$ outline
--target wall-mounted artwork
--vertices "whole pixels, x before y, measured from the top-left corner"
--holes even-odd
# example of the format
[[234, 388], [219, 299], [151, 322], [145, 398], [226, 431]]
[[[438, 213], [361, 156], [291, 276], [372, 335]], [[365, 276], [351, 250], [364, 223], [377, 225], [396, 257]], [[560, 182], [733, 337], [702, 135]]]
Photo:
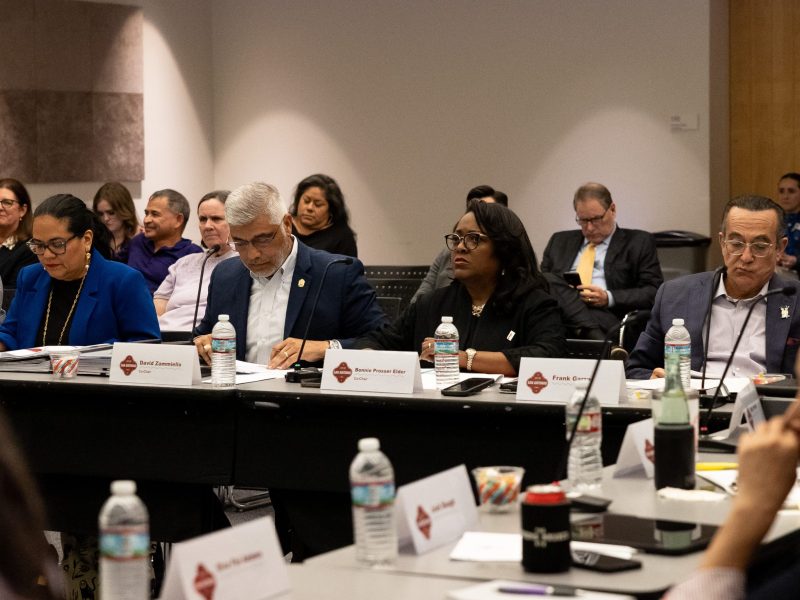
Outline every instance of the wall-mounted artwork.
[[142, 10], [136, 7], [65, 0], [0, 0], [0, 109], [0, 176], [15, 177], [27, 183], [85, 181], [141, 181], [144, 177], [142, 43]]

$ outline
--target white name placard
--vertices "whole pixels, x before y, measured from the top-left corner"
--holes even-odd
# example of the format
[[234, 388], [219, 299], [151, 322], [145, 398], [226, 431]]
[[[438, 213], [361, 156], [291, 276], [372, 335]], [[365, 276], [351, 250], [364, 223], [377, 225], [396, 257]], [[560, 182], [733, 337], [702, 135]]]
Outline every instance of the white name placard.
[[461, 465], [398, 488], [396, 500], [396, 519], [398, 530], [398, 540], [401, 546], [412, 542], [415, 553], [422, 554], [457, 539], [466, 531], [477, 524], [478, 514], [466, 467]]
[[117, 342], [113, 347], [110, 368], [110, 381], [114, 383], [137, 384], [164, 384], [186, 386], [200, 383], [200, 369], [197, 351], [194, 346], [146, 343], [142, 344]]
[[413, 352], [354, 350], [340, 349], [336, 350], [326, 350], [320, 389], [331, 391], [349, 391], [399, 393], [410, 394], [416, 391], [422, 391], [422, 385], [419, 364], [419, 356]]
[[174, 544], [161, 594], [161, 600], [193, 600], [207, 598], [215, 600], [266, 599], [287, 591], [290, 587], [288, 574], [271, 517], [263, 517], [238, 526], [202, 536], [186, 542]]
[[[562, 359], [525, 357], [521, 359], [517, 389], [516, 400], [530, 400], [548, 402], [567, 402], [574, 391], [576, 382], [589, 380], [597, 361], [589, 359]], [[624, 400], [626, 394], [624, 369], [622, 361], [603, 360], [592, 388], [592, 394], [596, 395], [602, 405], [617, 405]]]

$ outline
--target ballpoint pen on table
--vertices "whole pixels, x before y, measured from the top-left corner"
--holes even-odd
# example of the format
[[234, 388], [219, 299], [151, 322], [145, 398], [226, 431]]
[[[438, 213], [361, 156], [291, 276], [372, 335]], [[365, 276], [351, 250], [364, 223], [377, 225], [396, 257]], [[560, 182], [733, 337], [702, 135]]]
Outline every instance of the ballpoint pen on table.
[[512, 586], [506, 585], [498, 587], [497, 591], [501, 593], [521, 595], [549, 596], [568, 597], [575, 597], [575, 589], [568, 586], [556, 586], [529, 584], [521, 584], [518, 586]]

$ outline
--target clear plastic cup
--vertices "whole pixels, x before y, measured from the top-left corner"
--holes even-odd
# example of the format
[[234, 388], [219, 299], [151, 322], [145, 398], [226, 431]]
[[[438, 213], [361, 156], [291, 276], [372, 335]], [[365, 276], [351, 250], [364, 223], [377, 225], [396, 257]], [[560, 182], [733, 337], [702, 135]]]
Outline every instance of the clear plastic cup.
[[59, 350], [50, 352], [51, 370], [53, 378], [58, 379], [72, 379], [77, 375], [79, 363], [80, 353], [78, 350], [71, 349], [69, 350]]
[[478, 467], [472, 470], [478, 491], [481, 511], [493, 513], [507, 512], [518, 503], [520, 487], [525, 470], [521, 467], [509, 466], [492, 466], [488, 467]]

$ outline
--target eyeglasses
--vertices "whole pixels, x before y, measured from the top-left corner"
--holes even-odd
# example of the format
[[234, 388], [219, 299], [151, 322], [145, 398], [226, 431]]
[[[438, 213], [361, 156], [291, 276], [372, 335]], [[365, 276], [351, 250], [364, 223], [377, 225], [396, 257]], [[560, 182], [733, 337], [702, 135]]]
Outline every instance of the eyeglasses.
[[575, 220], [579, 225], [579, 226], [584, 227], [590, 225], [596, 226], [600, 224], [604, 218], [610, 208], [606, 208], [602, 215], [590, 218], [582, 218], [576, 217]]
[[729, 254], [736, 256], [742, 255], [746, 247], [749, 247], [753, 257], [762, 258], [768, 256], [772, 248], [776, 244], [767, 242], [755, 242], [749, 243], [739, 240], [723, 240]]
[[453, 233], [444, 236], [447, 248], [452, 251], [457, 249], [458, 246], [463, 242], [464, 247], [468, 250], [474, 250], [483, 239], [488, 239], [488, 236], [478, 232], [469, 232], [463, 236]]
[[46, 249], [49, 249], [54, 255], [61, 255], [65, 253], [67, 244], [69, 241], [77, 237], [77, 235], [74, 235], [67, 239], [59, 238], [55, 238], [45, 242], [34, 239], [27, 241], [26, 244], [35, 255], [43, 255]]
[[251, 245], [259, 250], [266, 250], [275, 238], [280, 230], [281, 229], [277, 229], [272, 235], [262, 234], [257, 236], [250, 241], [242, 240], [236, 240], [231, 243], [238, 252], [246, 249]]
[[5, 199], [0, 199], [0, 204], [3, 208], [8, 209], [10, 209], [14, 204], [18, 204], [19, 202], [18, 200], [3, 198]]

